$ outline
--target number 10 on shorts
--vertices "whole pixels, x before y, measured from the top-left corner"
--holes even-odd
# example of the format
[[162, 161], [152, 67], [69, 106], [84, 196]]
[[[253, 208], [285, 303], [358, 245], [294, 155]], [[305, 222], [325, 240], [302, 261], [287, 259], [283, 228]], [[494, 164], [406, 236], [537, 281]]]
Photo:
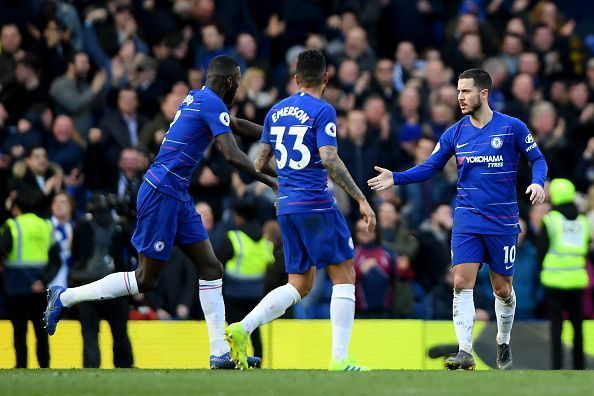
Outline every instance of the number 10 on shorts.
[[515, 244], [510, 246], [505, 246], [503, 247], [504, 253], [504, 262], [505, 264], [512, 263], [512, 265], [515, 261], [516, 255], [516, 248]]

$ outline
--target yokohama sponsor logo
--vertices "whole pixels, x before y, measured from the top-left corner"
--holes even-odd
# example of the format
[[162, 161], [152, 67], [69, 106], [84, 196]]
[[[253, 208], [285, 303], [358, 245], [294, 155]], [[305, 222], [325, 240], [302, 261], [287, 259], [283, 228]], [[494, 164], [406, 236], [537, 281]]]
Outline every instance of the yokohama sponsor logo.
[[484, 163], [499, 162], [503, 162], [503, 156], [501, 155], [495, 155], [493, 156], [468, 156], [465, 158], [467, 163]]

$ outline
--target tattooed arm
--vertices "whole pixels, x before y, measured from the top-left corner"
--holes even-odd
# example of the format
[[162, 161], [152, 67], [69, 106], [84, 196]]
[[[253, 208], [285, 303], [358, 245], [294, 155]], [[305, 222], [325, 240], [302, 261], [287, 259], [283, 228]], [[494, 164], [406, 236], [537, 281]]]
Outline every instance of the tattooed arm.
[[230, 119], [230, 126], [233, 132], [238, 135], [243, 137], [256, 138], [260, 139], [262, 132], [262, 126], [247, 120], [231, 116]]
[[266, 143], [260, 143], [259, 149], [256, 160], [254, 165], [256, 170], [272, 177], [278, 177], [276, 170], [270, 166], [270, 160], [274, 154], [271, 145]]
[[215, 136], [216, 141], [219, 145], [224, 156], [228, 162], [238, 169], [271, 187], [274, 190], [278, 189], [276, 180], [256, 170], [247, 156], [238, 146], [235, 137], [232, 133], [223, 133]]
[[336, 146], [322, 146], [319, 149], [321, 159], [323, 164], [333, 181], [337, 184], [351, 197], [359, 203], [360, 212], [367, 224], [368, 233], [375, 229], [376, 217], [367, 200], [352, 178], [343, 162], [338, 155], [337, 148]]

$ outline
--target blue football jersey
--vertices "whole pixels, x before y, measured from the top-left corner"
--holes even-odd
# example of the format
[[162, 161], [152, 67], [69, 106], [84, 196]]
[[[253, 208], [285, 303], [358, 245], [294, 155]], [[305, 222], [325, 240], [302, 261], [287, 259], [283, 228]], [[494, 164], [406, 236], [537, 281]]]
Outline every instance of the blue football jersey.
[[191, 90], [180, 106], [165, 136], [157, 156], [144, 177], [147, 182], [158, 190], [186, 202], [190, 198], [188, 190], [191, 176], [201, 159], [204, 152], [215, 136], [224, 133], [231, 132], [230, 125], [230, 118], [227, 108], [220, 97], [208, 87], [204, 87], [200, 90]]
[[500, 235], [516, 234], [520, 232], [516, 188], [516, 174], [521, 154], [525, 155], [528, 160], [533, 163], [533, 183], [544, 185], [546, 174], [546, 163], [543, 156], [526, 125], [521, 120], [494, 111], [492, 120], [481, 129], [473, 126], [468, 115], [464, 117], [445, 132], [441, 137], [433, 152], [425, 162], [407, 171], [394, 174], [395, 184], [405, 184], [425, 180], [443, 167], [452, 155], [456, 157], [458, 177], [457, 193], [454, 217], [454, 232]]
[[278, 192], [277, 215], [304, 212], [317, 212], [334, 210], [336, 206], [331, 192], [328, 188], [327, 173], [322, 163], [318, 148], [324, 146], [338, 146], [336, 137], [337, 129], [336, 113], [333, 107], [327, 103], [306, 93], [298, 92], [273, 106], [265, 118], [261, 142], [271, 145], [274, 150], [278, 174]]

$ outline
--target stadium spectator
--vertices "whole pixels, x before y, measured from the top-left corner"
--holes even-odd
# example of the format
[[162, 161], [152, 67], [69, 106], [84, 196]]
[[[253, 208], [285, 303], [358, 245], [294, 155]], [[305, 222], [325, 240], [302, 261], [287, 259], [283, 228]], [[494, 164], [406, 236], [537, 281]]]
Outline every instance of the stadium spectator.
[[571, 173], [575, 166], [576, 159], [573, 156], [572, 150], [568, 146], [568, 142], [566, 134], [566, 124], [564, 119], [557, 117], [557, 113], [555, 107], [549, 102], [543, 101], [532, 106], [530, 113], [530, 124], [532, 128], [534, 139], [547, 159], [549, 167], [549, 172], [552, 178], [563, 177]]
[[60, 265], [57, 273], [53, 279], [49, 282], [48, 287], [55, 285], [68, 286], [68, 277], [71, 265], [73, 231], [75, 212], [75, 203], [73, 198], [67, 192], [60, 192], [54, 196], [51, 207], [52, 215], [50, 219], [53, 229], [53, 235], [60, 260]]
[[149, 118], [154, 116], [158, 112], [161, 97], [166, 94], [168, 88], [165, 82], [157, 78], [158, 61], [153, 58], [146, 56], [142, 56], [136, 60], [136, 72], [134, 78], [131, 82], [132, 86], [135, 87], [139, 99], [138, 112], [143, 116]]
[[15, 62], [15, 80], [9, 91], [0, 94], [1, 101], [3, 102], [10, 116], [8, 122], [14, 123], [25, 115], [32, 104], [39, 103], [48, 103], [50, 99], [46, 87], [42, 86], [39, 68], [39, 61], [36, 56], [27, 54]]
[[[223, 294], [228, 308], [226, 312], [228, 322], [232, 323], [240, 320], [254, 308], [265, 294], [265, 279], [267, 268], [274, 263], [273, 248], [273, 243], [263, 235], [263, 229], [257, 217], [257, 206], [248, 201], [239, 201], [234, 204], [234, 226], [227, 233], [216, 252], [217, 256], [225, 266], [225, 285], [223, 289]], [[254, 351], [254, 356], [262, 357], [262, 342], [259, 330], [257, 328], [251, 335], [251, 340]]]
[[15, 68], [16, 62], [25, 56], [25, 52], [21, 49], [22, 37], [19, 29], [16, 24], [10, 23], [1, 27], [0, 32], [0, 45], [1, 49], [0, 56], [0, 102], [4, 102], [3, 98], [10, 94], [11, 91], [15, 82]]
[[531, 77], [526, 74], [519, 74], [513, 79], [512, 90], [513, 100], [507, 103], [504, 109], [504, 113], [519, 119], [525, 123], [529, 122], [531, 105], [534, 99], [534, 83]]
[[405, 85], [409, 79], [415, 76], [415, 74], [423, 65], [422, 61], [418, 60], [418, 55], [413, 43], [409, 41], [403, 41], [398, 44], [395, 55], [395, 61], [393, 72], [393, 84], [397, 91], [400, 92], [405, 88]]
[[159, 67], [157, 73], [157, 79], [163, 81], [166, 85], [168, 89], [179, 81], [184, 80], [185, 70], [184, 64], [189, 50], [187, 41], [181, 32], [175, 32], [170, 33], [153, 46], [153, 51], [154, 57], [159, 61]]
[[590, 187], [594, 184], [594, 137], [591, 137], [588, 141], [587, 145], [582, 154], [577, 164], [574, 175], [575, 184], [577, 189], [582, 192], [587, 192]]
[[591, 237], [589, 225], [584, 215], [580, 214], [574, 202], [575, 196], [575, 187], [568, 179], [553, 179], [550, 188], [552, 210], [544, 216], [537, 243], [538, 251], [538, 261], [541, 266], [540, 280], [545, 288], [548, 298], [550, 325], [550, 333], [552, 345], [551, 368], [559, 371], [563, 366], [563, 352], [561, 338], [564, 312], [568, 313], [573, 329], [573, 370], [585, 370], [585, 359], [583, 345], [583, 332], [582, 328], [583, 314], [583, 298], [584, 290], [588, 284], [588, 275], [586, 269], [586, 258], [589, 252], [589, 245]]
[[217, 23], [209, 23], [201, 27], [202, 42], [196, 53], [193, 66], [199, 69], [206, 70], [211, 59], [220, 55], [232, 55], [232, 49], [225, 47], [225, 33], [221, 24]]
[[[39, 45], [39, 50], [37, 51], [39, 58], [44, 60], [45, 67], [42, 72], [42, 82], [43, 86], [48, 87], [53, 80], [62, 75], [66, 71], [67, 65], [67, 56], [72, 50], [70, 31], [65, 30], [66, 27], [56, 19], [51, 18], [47, 20], [46, 24], [43, 30], [43, 39]], [[76, 49], [82, 49], [82, 46]]]
[[394, 63], [391, 59], [383, 58], [384, 59], [379, 59], [375, 66], [374, 74], [369, 87], [369, 93], [379, 95], [384, 101], [387, 108], [392, 108], [396, 101], [397, 93], [393, 84]]
[[515, 316], [519, 320], [531, 320], [537, 317], [537, 311], [543, 302], [544, 296], [544, 292], [540, 280], [540, 265], [538, 262], [537, 251], [534, 239], [534, 234], [530, 233], [526, 223], [523, 219], [519, 219], [520, 225], [522, 231], [518, 236], [516, 259], [516, 267], [514, 289], [518, 299]]
[[0, 255], [6, 259], [3, 276], [7, 313], [13, 327], [13, 336], [16, 355], [16, 368], [26, 368], [28, 364], [27, 341], [28, 320], [32, 321], [37, 341], [37, 358], [40, 368], [48, 368], [50, 363], [48, 336], [45, 331], [41, 319], [45, 304], [45, 290], [48, 276], [47, 270], [57, 264], [50, 265], [50, 260], [56, 260], [55, 248], [50, 255], [50, 250], [53, 244], [51, 223], [30, 212], [33, 208], [28, 196], [24, 194], [11, 195], [8, 204], [13, 218], [7, 220], [1, 228], [0, 239]]
[[458, 75], [465, 70], [480, 67], [481, 64], [484, 58], [484, 54], [482, 46], [481, 37], [475, 33], [465, 33], [460, 39], [456, 49], [449, 60], [449, 62], [455, 74]]
[[66, 175], [71, 175], [78, 177], [84, 162], [84, 152], [83, 143], [77, 131], [75, 131], [72, 119], [66, 115], [59, 115], [54, 121], [52, 129], [52, 135], [48, 138], [47, 147], [47, 153], [49, 161], [58, 164]]
[[[108, 192], [114, 195], [118, 205], [117, 209], [118, 215], [125, 217], [131, 226], [135, 224], [136, 220], [136, 200], [139, 188], [142, 181], [142, 176], [145, 171], [146, 167], [143, 166], [142, 161], [143, 154], [138, 150], [134, 148], [126, 148], [121, 151], [119, 158], [117, 175], [106, 180], [104, 191]], [[94, 173], [102, 174], [105, 169], [100, 167], [103, 165], [100, 163]]]
[[89, 56], [83, 52], [74, 52], [68, 59], [68, 65], [66, 73], [52, 82], [50, 89], [50, 94], [56, 104], [56, 108], [57, 114], [65, 114], [71, 116], [74, 122], [75, 128], [83, 137], [87, 138], [89, 130], [92, 125], [92, 116], [93, 108], [99, 105], [107, 79], [107, 74], [103, 69], [96, 72], [90, 85], [86, 80], [90, 70]]
[[[95, 194], [87, 207], [91, 215], [76, 223], [73, 231], [72, 252], [72, 266], [69, 277], [69, 286], [74, 287], [99, 279], [112, 272], [130, 270], [130, 262], [125, 258], [130, 256], [131, 247], [129, 242], [130, 232], [126, 230], [125, 225], [118, 222], [112, 215], [112, 209], [109, 205], [108, 197], [102, 194]], [[127, 325], [129, 306], [128, 296], [104, 301], [90, 301], [81, 303], [78, 307], [79, 319], [82, 327], [83, 347], [83, 368], [99, 368], [101, 363], [101, 356], [98, 341], [100, 319], [108, 320], [113, 338], [113, 363], [115, 367], [124, 368], [129, 368], [133, 366], [133, 358], [131, 346], [127, 331]]]
[[394, 256], [382, 247], [380, 239], [376, 231], [369, 233], [364, 220], [357, 220], [354, 229], [355, 252], [354, 263], [356, 275], [356, 315], [360, 318], [380, 318], [385, 319], [393, 316], [393, 293], [396, 276], [396, 261]]
[[126, 87], [119, 91], [117, 102], [117, 111], [110, 112], [103, 117], [99, 124], [99, 128], [101, 132], [101, 137], [99, 141], [101, 153], [104, 158], [102, 162], [108, 167], [102, 170], [107, 176], [107, 180], [114, 180], [118, 172], [117, 166], [121, 151], [126, 148], [135, 148], [141, 146], [140, 137], [147, 120], [144, 116], [138, 114], [138, 97], [136, 91], [130, 87]]
[[501, 58], [495, 57], [487, 58], [481, 67], [490, 75], [493, 83], [491, 94], [489, 96], [489, 103], [490, 107], [497, 111], [503, 111], [506, 104], [505, 85], [508, 76], [508, 72], [506, 64]]
[[409, 317], [412, 315], [414, 302], [413, 298], [412, 281], [414, 275], [411, 264], [411, 261], [417, 253], [419, 244], [400, 215], [398, 205], [392, 201], [386, 201], [380, 204], [378, 212], [378, 226], [381, 238], [382, 245], [391, 252], [397, 255], [397, 277], [395, 281], [394, 306], [394, 310], [396, 317], [401, 318]]
[[170, 91], [163, 99], [160, 106], [161, 111], [150, 121], [141, 128], [139, 138], [139, 147], [151, 154], [151, 161], [157, 153], [170, 124], [173, 120], [179, 106], [183, 99], [184, 98], [179, 95]]
[[419, 228], [419, 232], [416, 234], [419, 245], [418, 251], [411, 263], [414, 272], [415, 280], [424, 290], [428, 294], [440, 284], [449, 270], [450, 258], [450, 243], [453, 220], [452, 209], [450, 205], [443, 203], [437, 203], [432, 206], [431, 216], [422, 223]]
[[592, 129], [594, 126], [594, 103], [589, 102], [589, 96], [588, 87], [585, 81], [581, 80], [576, 80], [569, 86], [569, 102], [565, 108], [560, 109], [561, 114], [566, 121], [567, 129], [567, 134], [573, 143], [574, 153], [574, 158], [577, 158], [585, 147], [588, 139], [592, 136]]
[[506, 68], [510, 76], [514, 76], [517, 74], [519, 67], [519, 57], [523, 50], [522, 37], [516, 34], [512, 33], [506, 33], [502, 40], [500, 53], [498, 58], [505, 62]]
[[50, 216], [50, 206], [54, 195], [62, 190], [63, 178], [63, 172], [60, 166], [49, 162], [46, 149], [40, 146], [27, 148], [25, 159], [19, 161], [14, 164], [11, 177], [8, 183], [9, 189], [16, 192], [19, 196], [26, 196], [29, 201], [33, 211], [40, 216], [46, 218]]
[[358, 110], [351, 110], [347, 116], [347, 126], [348, 136], [346, 140], [341, 140], [339, 145], [340, 155], [343, 159], [356, 184], [365, 192], [366, 178], [374, 174], [373, 165], [374, 161], [384, 162], [385, 155], [381, 144], [379, 138], [368, 133], [367, 121], [365, 112]]
[[345, 59], [348, 59], [356, 61], [361, 71], [366, 71], [370, 72], [373, 71], [376, 61], [375, 55], [369, 47], [366, 31], [362, 27], [356, 26], [350, 29], [346, 34], [343, 50], [334, 55], [334, 61], [338, 64], [342, 63]]
[[261, 59], [258, 59], [258, 48], [257, 43], [255, 38], [252, 34], [245, 32], [238, 34], [236, 39], [236, 43], [234, 51], [238, 61], [239, 61], [241, 70], [245, 70], [250, 67], [259, 66], [263, 63]]

